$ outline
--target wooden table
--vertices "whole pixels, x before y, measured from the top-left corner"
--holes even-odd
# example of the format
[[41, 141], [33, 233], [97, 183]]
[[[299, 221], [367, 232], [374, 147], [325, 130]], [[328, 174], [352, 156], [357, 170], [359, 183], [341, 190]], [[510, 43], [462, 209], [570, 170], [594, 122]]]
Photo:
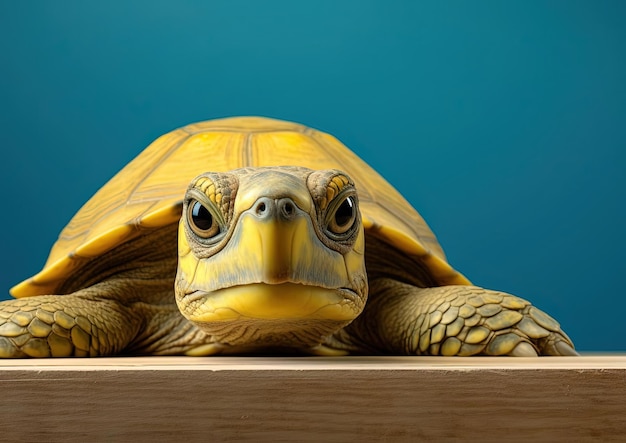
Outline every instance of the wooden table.
[[324, 357], [265, 358], [239, 357], [131, 357], [87, 359], [0, 360], [0, 386], [3, 404], [0, 410], [0, 441], [77, 441], [180, 442], [207, 441], [519, 441], [626, 441], [626, 356], [592, 355], [577, 357], [540, 358]]

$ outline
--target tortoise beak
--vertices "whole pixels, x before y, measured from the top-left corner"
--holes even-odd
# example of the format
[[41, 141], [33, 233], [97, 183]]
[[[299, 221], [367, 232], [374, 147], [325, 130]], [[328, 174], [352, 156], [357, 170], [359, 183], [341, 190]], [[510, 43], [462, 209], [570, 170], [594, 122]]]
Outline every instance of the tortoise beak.
[[298, 266], [298, 259], [307, 255], [306, 246], [310, 241], [308, 227], [306, 221], [308, 214], [298, 207], [294, 201], [288, 197], [277, 199], [262, 197], [257, 200], [248, 211], [244, 212], [241, 219], [242, 229], [247, 235], [243, 235], [240, 239], [240, 248], [257, 253], [256, 261], [263, 282], [269, 284], [279, 284], [294, 280], [293, 272]]

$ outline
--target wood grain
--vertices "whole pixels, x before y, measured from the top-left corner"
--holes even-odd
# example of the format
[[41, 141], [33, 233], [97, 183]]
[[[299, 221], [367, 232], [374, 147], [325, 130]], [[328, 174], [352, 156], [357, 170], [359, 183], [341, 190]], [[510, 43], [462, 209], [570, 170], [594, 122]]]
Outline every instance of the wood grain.
[[206, 358], [165, 357], [81, 359], [13, 360], [0, 362], [0, 386], [3, 398], [0, 414], [0, 440], [7, 441], [329, 441], [617, 441], [626, 439], [626, 356], [587, 356], [575, 357], [515, 359], [511, 358], [357, 357], [335, 358]]

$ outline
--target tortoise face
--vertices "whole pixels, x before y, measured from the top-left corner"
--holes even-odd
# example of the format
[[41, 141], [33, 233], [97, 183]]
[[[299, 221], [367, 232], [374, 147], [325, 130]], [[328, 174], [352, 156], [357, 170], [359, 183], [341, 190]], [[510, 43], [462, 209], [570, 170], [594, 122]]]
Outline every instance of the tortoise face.
[[346, 325], [361, 313], [367, 297], [367, 282], [364, 258], [364, 236], [354, 184], [346, 174], [336, 170], [315, 171], [298, 167], [241, 168], [229, 173], [205, 173], [193, 180], [186, 193], [179, 229], [179, 260], [176, 281], [176, 297], [179, 308], [185, 317], [195, 323], [220, 343], [240, 348], [269, 347], [309, 348], [320, 344], [324, 338]]

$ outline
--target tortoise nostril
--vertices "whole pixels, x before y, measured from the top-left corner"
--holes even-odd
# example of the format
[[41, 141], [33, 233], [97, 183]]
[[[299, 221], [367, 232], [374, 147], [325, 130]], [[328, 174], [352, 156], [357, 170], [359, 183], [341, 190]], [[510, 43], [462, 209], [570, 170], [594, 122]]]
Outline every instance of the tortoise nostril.
[[293, 219], [296, 215], [298, 209], [295, 203], [292, 199], [287, 197], [278, 199], [274, 199], [267, 197], [262, 197], [254, 204], [252, 211], [258, 217], [262, 219], [269, 219], [273, 217], [278, 217], [287, 220]]
[[257, 215], [261, 215], [265, 214], [266, 210], [267, 210], [267, 206], [265, 202], [259, 202], [256, 208], [256, 213]]
[[283, 207], [283, 213], [284, 211], [285, 215], [289, 215], [293, 214], [294, 210], [293, 206], [290, 202], [286, 202]]
[[296, 214], [296, 206], [292, 199], [288, 198], [283, 198], [276, 201], [277, 205], [280, 216], [285, 220], [289, 220], [294, 218]]

